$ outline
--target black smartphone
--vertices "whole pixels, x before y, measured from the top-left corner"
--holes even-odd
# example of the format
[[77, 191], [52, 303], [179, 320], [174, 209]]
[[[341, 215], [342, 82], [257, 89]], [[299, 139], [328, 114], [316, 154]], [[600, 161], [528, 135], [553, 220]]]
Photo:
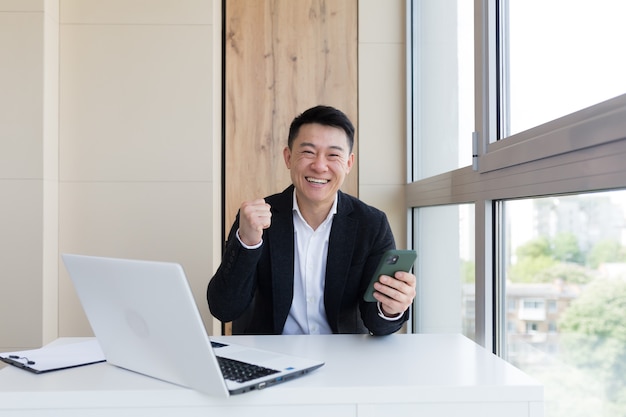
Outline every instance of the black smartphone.
[[417, 256], [416, 250], [399, 250], [395, 249], [393, 250], [389, 250], [383, 254], [369, 285], [363, 296], [364, 300], [368, 302], [374, 302], [378, 301], [373, 297], [374, 290], [374, 285], [379, 279], [380, 275], [394, 276], [395, 272], [400, 271], [409, 272], [413, 266]]

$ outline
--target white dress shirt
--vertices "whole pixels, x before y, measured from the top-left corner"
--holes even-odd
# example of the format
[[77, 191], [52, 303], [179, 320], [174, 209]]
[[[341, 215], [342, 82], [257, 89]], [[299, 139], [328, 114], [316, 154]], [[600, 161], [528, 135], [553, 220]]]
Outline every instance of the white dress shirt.
[[337, 197], [326, 219], [316, 230], [312, 229], [303, 218], [297, 203], [294, 191], [293, 204], [294, 244], [294, 292], [292, 304], [282, 334], [331, 334], [332, 330], [328, 323], [324, 303], [325, 274], [326, 270], [328, 247], [330, 234], [333, 218], [337, 211]]

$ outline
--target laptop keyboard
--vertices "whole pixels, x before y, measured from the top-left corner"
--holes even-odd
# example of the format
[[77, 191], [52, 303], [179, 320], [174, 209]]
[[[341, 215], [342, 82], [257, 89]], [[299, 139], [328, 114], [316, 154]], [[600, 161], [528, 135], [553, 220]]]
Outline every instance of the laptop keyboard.
[[246, 382], [261, 377], [273, 374], [280, 372], [279, 371], [231, 359], [217, 356], [217, 358], [223, 375], [225, 379], [232, 380], [239, 383]]

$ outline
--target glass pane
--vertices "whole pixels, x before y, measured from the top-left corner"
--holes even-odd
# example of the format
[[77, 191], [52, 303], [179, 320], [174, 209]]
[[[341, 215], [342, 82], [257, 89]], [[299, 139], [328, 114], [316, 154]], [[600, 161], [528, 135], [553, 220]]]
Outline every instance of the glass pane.
[[505, 305], [502, 312], [505, 318], [506, 351], [504, 356], [512, 363], [545, 384], [545, 417], [625, 416], [626, 410], [626, 191], [609, 192], [511, 201], [504, 202], [505, 224]]
[[413, 2], [413, 100], [414, 181], [472, 164], [472, 133], [474, 129], [474, 91], [473, 2], [465, 0], [422, 0]]
[[626, 92], [626, 56], [623, 45], [626, 38], [626, 25], [623, 20], [626, 15], [626, 0], [504, 0], [508, 6], [508, 48], [504, 55], [508, 57], [509, 95], [509, 110], [510, 126], [505, 136], [514, 134], [622, 94]]
[[474, 243], [475, 239], [474, 226], [475, 220], [473, 203], [462, 205], [451, 205], [414, 209], [415, 223], [416, 248], [418, 255], [416, 266], [416, 275], [418, 279], [418, 293], [416, 303], [416, 321], [419, 332], [436, 333], [461, 333], [475, 341], [475, 270]]

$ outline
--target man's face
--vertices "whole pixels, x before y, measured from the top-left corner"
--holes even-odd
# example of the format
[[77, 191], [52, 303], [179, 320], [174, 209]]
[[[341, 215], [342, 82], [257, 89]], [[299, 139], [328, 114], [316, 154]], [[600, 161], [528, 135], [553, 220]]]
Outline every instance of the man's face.
[[292, 181], [296, 189], [296, 195], [300, 206], [307, 205], [311, 207], [332, 205], [337, 192], [343, 183], [353, 164], [354, 154], [350, 151], [347, 135], [341, 128], [315, 124], [302, 124], [297, 137], [293, 142], [291, 150], [287, 146], [284, 150], [284, 157], [287, 167], [290, 171]]

